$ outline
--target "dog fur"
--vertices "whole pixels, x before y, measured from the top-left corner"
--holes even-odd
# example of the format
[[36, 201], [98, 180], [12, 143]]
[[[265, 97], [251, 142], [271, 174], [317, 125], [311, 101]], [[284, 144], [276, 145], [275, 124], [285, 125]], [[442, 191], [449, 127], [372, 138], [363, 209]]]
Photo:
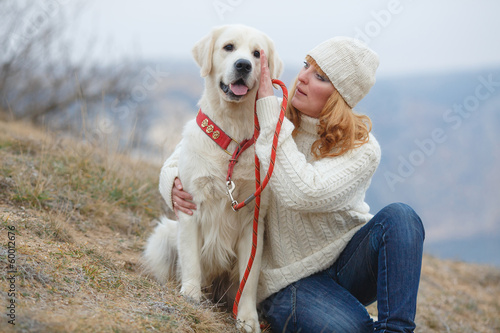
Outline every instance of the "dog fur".
[[[193, 119], [184, 127], [178, 163], [179, 176], [186, 191], [192, 194], [197, 208], [191, 216], [179, 212], [178, 221], [163, 217], [148, 240], [144, 255], [146, 266], [160, 282], [165, 282], [171, 278], [181, 282], [181, 293], [198, 302], [202, 297], [202, 288], [211, 286], [218, 281], [228, 281], [236, 290], [245, 271], [252, 246], [252, 225], [254, 209], [254, 201], [236, 213], [232, 210], [226, 188], [226, 176], [230, 157], [201, 130]], [[239, 142], [252, 137], [254, 130], [254, 104], [260, 76], [260, 50], [264, 49], [268, 58], [271, 75], [279, 78], [283, 65], [277, 54], [270, 38], [258, 30], [240, 25], [216, 27], [193, 47], [192, 53], [201, 70], [201, 75], [205, 80], [205, 88], [199, 104], [203, 112], [231, 137]], [[264, 226], [262, 219], [266, 211], [265, 190], [261, 202], [257, 254], [239, 304], [237, 325], [247, 331], [260, 332], [256, 306], [256, 297], [262, 250]], [[238, 202], [248, 198], [255, 190], [254, 158], [253, 149], [248, 149], [240, 157], [235, 167], [232, 179], [237, 187], [233, 193]], [[232, 142], [227, 150], [233, 152], [237, 145]], [[246, 88], [242, 87], [242, 82], [249, 90], [244, 94]]]

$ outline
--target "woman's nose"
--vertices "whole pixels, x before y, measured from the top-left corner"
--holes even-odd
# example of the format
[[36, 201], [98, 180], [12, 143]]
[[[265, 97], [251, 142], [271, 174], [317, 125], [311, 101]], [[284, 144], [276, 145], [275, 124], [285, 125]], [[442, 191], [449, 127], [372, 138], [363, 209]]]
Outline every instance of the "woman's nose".
[[299, 74], [298, 79], [301, 83], [307, 83], [308, 81], [308, 71], [307, 69], [303, 69]]

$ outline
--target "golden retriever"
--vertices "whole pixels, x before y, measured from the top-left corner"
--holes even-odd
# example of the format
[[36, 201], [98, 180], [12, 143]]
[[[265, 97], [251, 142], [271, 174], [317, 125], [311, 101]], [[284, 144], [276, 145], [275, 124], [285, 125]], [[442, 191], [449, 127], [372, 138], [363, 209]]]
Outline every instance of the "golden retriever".
[[[227, 194], [226, 177], [231, 153], [238, 147], [233, 141], [224, 152], [194, 119], [184, 127], [181, 141], [177, 149], [179, 175], [185, 190], [193, 195], [197, 208], [191, 216], [179, 212], [178, 221], [163, 218], [148, 240], [144, 255], [146, 265], [159, 281], [163, 282], [172, 277], [181, 281], [181, 293], [198, 302], [202, 296], [202, 288], [212, 285], [216, 280], [229, 277], [230, 284], [237, 287], [245, 271], [252, 247], [252, 224], [254, 212], [254, 202], [234, 213]], [[283, 65], [276, 52], [272, 40], [265, 34], [253, 28], [241, 25], [229, 25], [215, 28], [195, 45], [192, 51], [195, 60], [201, 68], [201, 75], [205, 80], [205, 90], [199, 102], [200, 109], [222, 130], [238, 142], [252, 138], [254, 130], [254, 104], [260, 76], [260, 49], [264, 50], [268, 56], [271, 74], [275, 79], [281, 74]], [[260, 332], [256, 306], [256, 296], [261, 260], [264, 226], [262, 221], [259, 225], [257, 254], [239, 304], [237, 325], [247, 331]], [[255, 191], [254, 152], [253, 147], [242, 153], [234, 169], [232, 180], [236, 186], [232, 195], [240, 201], [249, 197]], [[265, 214], [267, 201], [263, 192], [260, 221]]]

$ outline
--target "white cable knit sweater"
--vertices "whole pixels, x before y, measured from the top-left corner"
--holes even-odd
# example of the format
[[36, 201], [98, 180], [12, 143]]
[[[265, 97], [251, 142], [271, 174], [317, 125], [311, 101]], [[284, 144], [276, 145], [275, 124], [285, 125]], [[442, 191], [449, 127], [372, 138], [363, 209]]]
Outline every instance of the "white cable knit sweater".
[[[318, 138], [317, 130], [318, 120], [303, 115], [298, 135], [292, 139], [293, 124], [285, 119], [280, 133], [275, 168], [269, 184], [265, 191], [271, 191], [269, 208], [267, 212], [262, 267], [259, 282], [258, 298], [259, 302], [293, 282], [325, 269], [333, 264], [354, 234], [372, 217], [364, 198], [372, 177], [380, 161], [381, 155], [380, 148], [374, 136], [370, 134], [369, 142], [338, 157], [315, 160], [311, 152], [311, 146]], [[278, 99], [272, 96], [261, 99], [257, 102], [258, 117], [261, 131], [255, 146], [256, 152], [261, 162], [261, 168], [264, 172], [268, 169], [273, 137], [280, 109]], [[172, 208], [171, 191], [175, 177], [178, 175], [177, 166], [179, 146], [163, 166], [160, 177], [160, 191], [168, 206]]]
[[[261, 301], [291, 283], [325, 269], [332, 265], [352, 237], [372, 216], [369, 212], [369, 207], [364, 201], [366, 192], [381, 158], [380, 148], [374, 136], [370, 134], [369, 142], [341, 156], [316, 160], [311, 152], [311, 146], [319, 137], [317, 133], [318, 119], [303, 116], [297, 137], [292, 138], [293, 124], [285, 118], [280, 135], [274, 172], [269, 184], [272, 192], [267, 214], [262, 268], [259, 283], [258, 299]], [[261, 163], [261, 170], [268, 169], [273, 136], [279, 113], [278, 101], [274, 96], [258, 100], [257, 109], [261, 132], [256, 144], [256, 151]]]

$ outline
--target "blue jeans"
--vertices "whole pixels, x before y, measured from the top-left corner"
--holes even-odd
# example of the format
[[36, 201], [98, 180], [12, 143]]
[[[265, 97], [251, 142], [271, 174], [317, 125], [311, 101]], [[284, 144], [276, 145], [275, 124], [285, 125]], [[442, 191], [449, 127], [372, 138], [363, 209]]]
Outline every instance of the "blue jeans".
[[[300, 280], [272, 295], [260, 304], [260, 310], [270, 324], [274, 333], [283, 332], [331, 332], [344, 333], [367, 332], [412, 332], [415, 328], [416, 301], [420, 277], [424, 237], [425, 233], [421, 220], [411, 207], [397, 202], [385, 207], [355, 234], [336, 262], [326, 270]], [[378, 312], [378, 320], [374, 323], [364, 307], [377, 300]]]

